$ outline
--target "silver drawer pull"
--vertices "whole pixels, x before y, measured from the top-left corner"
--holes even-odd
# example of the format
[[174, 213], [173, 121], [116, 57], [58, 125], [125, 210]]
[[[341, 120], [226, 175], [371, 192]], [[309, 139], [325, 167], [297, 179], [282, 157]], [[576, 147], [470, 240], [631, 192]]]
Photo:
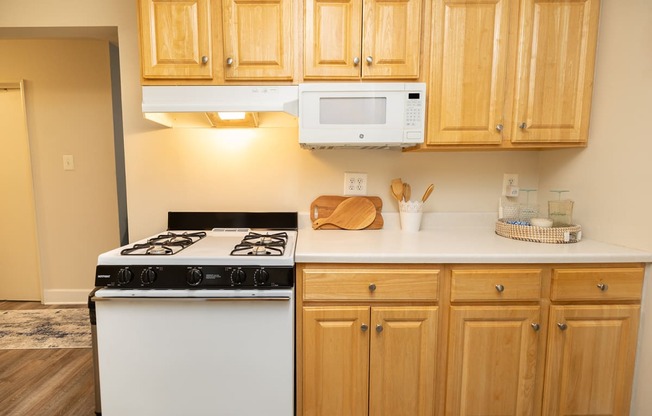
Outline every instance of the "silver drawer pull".
[[608, 285], [604, 283], [599, 283], [598, 285], [597, 283], [597, 288], [601, 290], [602, 291], [607, 291], [608, 289]]
[[376, 326], [376, 330], [379, 334], [380, 333], [383, 331], [383, 326], [381, 324], [377, 324]]
[[496, 290], [500, 293], [502, 293], [505, 289], [505, 288], [502, 284], [499, 284], [495, 285]]
[[540, 330], [540, 325], [537, 323], [532, 323], [531, 325], [532, 329], [536, 332]]
[[361, 330], [364, 332], [368, 330], [368, 325], [364, 323], [361, 326]]
[[563, 323], [557, 323], [558, 328], [563, 331], [567, 330], [568, 327], [567, 324]]
[[209, 60], [208, 57], [209, 56], [202, 56], [201, 59], [201, 63], [203, 64], [207, 64]]
[[371, 283], [368, 288], [370, 292], [374, 292], [375, 291], [377, 287], [376, 287], [375, 283]]

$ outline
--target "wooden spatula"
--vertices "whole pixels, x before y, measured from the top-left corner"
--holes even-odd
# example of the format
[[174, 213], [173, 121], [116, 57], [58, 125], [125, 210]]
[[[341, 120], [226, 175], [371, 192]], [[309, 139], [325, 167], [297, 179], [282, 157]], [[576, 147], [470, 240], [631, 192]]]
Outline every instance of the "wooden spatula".
[[330, 216], [325, 218], [319, 218], [313, 222], [313, 229], [317, 229], [326, 224], [331, 224], [343, 229], [356, 230], [364, 229], [373, 223], [376, 216], [376, 209], [373, 203], [365, 197], [352, 197], [346, 199], [338, 205]]

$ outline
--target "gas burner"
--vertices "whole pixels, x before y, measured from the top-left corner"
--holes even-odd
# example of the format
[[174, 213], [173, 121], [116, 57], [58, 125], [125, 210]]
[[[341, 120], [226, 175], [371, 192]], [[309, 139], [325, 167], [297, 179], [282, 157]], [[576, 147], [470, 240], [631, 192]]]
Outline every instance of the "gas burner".
[[186, 232], [180, 233], [168, 232], [148, 239], [146, 243], [138, 243], [121, 251], [121, 255], [173, 255], [203, 238], [206, 236], [206, 232]]
[[281, 232], [270, 234], [263, 234], [255, 232], [251, 232], [243, 238], [242, 243], [248, 243], [256, 245], [261, 245], [266, 246], [275, 243], [282, 243], [284, 246], [287, 242], [288, 238], [288, 234], [285, 232]]
[[279, 256], [283, 255], [288, 238], [287, 233], [282, 232], [271, 234], [262, 234], [255, 232], [251, 232], [245, 236], [241, 242], [234, 247], [230, 254], [235, 256], [242, 255], [265, 256]]

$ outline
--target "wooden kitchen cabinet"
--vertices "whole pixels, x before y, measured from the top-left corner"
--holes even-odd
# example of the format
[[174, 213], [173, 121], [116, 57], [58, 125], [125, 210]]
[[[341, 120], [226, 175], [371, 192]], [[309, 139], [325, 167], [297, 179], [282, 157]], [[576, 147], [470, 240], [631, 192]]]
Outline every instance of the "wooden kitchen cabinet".
[[139, 4], [142, 76], [147, 79], [209, 79], [213, 78], [211, 40], [210, 11], [210, 0], [186, 0], [182, 1], [158, 0], [140, 0]]
[[423, 0], [388, 1], [384, 0], [305, 0], [304, 43], [304, 78], [312, 80], [401, 79], [418, 79], [421, 58], [422, 20]]
[[298, 264], [297, 274], [297, 415], [438, 415], [457, 416], [487, 414], [522, 416], [601, 415], [624, 416], [629, 415], [644, 271], [643, 264], [588, 264], [534, 265], [524, 264], [396, 265]]
[[[297, 373], [298, 415], [352, 415], [433, 416], [435, 407], [434, 390], [438, 323], [438, 308], [435, 304], [438, 297], [438, 269], [419, 269], [335, 267], [323, 267], [300, 266], [302, 301], [298, 307], [298, 323], [300, 360]], [[415, 300], [407, 300], [410, 293], [422, 295]]]
[[640, 303], [644, 273], [642, 267], [616, 267], [612, 268], [560, 268], [552, 271], [551, 299], [554, 303], [550, 310], [548, 344], [543, 405], [543, 414], [552, 416], [570, 414], [579, 416], [600, 415], [629, 415], [639, 321]]
[[294, 31], [293, 0], [222, 0], [222, 20], [224, 61], [225, 65], [224, 74], [225, 81], [248, 80], [258, 80], [265, 81], [282, 80], [289, 81], [293, 79]]
[[451, 297], [446, 387], [445, 414], [458, 416], [485, 414], [524, 416], [538, 414], [542, 376], [540, 366], [543, 361], [545, 334], [542, 330], [541, 305], [542, 270], [521, 268], [455, 269], [451, 270]]
[[295, 26], [296, 0], [191, 0], [187, 1], [167, 0], [140, 0], [139, 4], [142, 74], [145, 83], [153, 84], [173, 81], [177, 84], [235, 84], [241, 81], [288, 82], [294, 79]]
[[583, 146], [587, 143], [599, 13], [599, 0], [580, 0], [571, 2], [564, 0], [494, 0], [483, 2], [468, 0], [437, 0], [433, 5], [432, 43], [430, 57], [428, 127], [426, 143], [421, 149], [456, 148], [529, 148]]
[[433, 17], [429, 93], [427, 145], [454, 144], [499, 144], [503, 141], [504, 119], [506, 110], [507, 79], [510, 47], [515, 45], [514, 31], [518, 8], [518, 0], [494, 0], [483, 2], [472, 0], [438, 0], [433, 3]]

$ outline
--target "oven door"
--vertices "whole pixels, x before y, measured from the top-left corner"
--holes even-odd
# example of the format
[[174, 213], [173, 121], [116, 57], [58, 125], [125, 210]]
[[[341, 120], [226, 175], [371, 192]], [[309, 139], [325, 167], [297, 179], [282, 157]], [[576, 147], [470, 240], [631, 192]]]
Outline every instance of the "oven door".
[[294, 415], [294, 303], [292, 290], [122, 290], [102, 289], [95, 293], [100, 388], [103, 416], [155, 415], [286, 416]]

